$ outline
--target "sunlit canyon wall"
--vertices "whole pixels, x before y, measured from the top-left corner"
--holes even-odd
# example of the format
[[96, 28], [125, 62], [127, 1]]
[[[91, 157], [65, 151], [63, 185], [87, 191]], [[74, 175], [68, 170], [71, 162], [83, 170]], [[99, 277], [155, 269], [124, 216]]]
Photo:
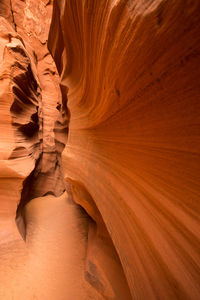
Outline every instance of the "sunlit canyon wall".
[[[52, 19], [51, 17], [52, 1], [14, 0], [10, 2], [4, 0], [0, 4], [0, 64], [1, 153], [0, 252], [0, 299], [78, 299], [114, 299], [118, 300], [141, 299], [185, 299], [198, 300], [200, 292], [199, 218], [200, 208], [200, 142], [200, 1], [162, 0], [54, 0]], [[51, 24], [48, 41], [48, 47], [56, 64], [60, 79], [47, 48], [47, 37], [51, 18]], [[15, 213], [18, 228], [25, 242], [21, 238], [14, 223]]]

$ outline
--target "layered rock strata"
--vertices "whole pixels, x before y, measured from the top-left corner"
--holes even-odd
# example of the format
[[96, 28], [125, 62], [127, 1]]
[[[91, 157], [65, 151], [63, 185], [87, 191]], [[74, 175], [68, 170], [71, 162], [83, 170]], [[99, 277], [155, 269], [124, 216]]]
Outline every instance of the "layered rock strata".
[[[60, 165], [60, 156], [66, 142], [68, 122], [68, 117], [66, 109], [62, 110], [62, 98], [59, 86], [59, 80], [55, 66], [46, 46], [51, 15], [52, 5], [51, 1], [24, 1], [26, 2], [16, 0], [9, 3], [3, 0], [0, 7], [1, 17], [1, 108], [2, 113], [1, 124], [1, 150], [3, 167], [9, 168], [10, 172], [15, 172], [14, 177], [28, 178], [23, 182], [23, 189], [20, 204], [17, 211], [17, 219], [20, 220], [23, 207], [31, 199], [51, 193], [56, 196], [61, 195], [65, 189], [61, 174]], [[7, 175], [2, 173], [2, 178]]]
[[[10, 2], [2, 1], [0, 5], [1, 19], [1, 29], [0, 33], [1, 41], [1, 126], [1, 175], [0, 186], [1, 190], [0, 253], [0, 298], [5, 300], [16, 299], [103, 299], [101, 289], [96, 291], [95, 278], [91, 278], [95, 288], [85, 279], [92, 274], [86, 275], [85, 264], [88, 246], [87, 242], [88, 230], [94, 227], [93, 221], [72, 199], [70, 188], [66, 194], [61, 167], [61, 154], [65, 145], [68, 132], [69, 112], [66, 106], [67, 99], [64, 86], [59, 87], [59, 80], [55, 66], [46, 46], [47, 36], [50, 19], [51, 1], [15, 1]], [[126, 288], [127, 283], [123, 273], [121, 274], [120, 261], [109, 239], [107, 248], [114, 250], [114, 257], [110, 259], [112, 264], [120, 274], [119, 296], [125, 283], [125, 295], [129, 296], [129, 292]], [[16, 222], [20, 233], [26, 242], [25, 245], [18, 232], [14, 220], [17, 209], [17, 215]], [[105, 290], [103, 294], [113, 294], [109, 284], [109, 291]], [[91, 268], [95, 268], [91, 261]]]
[[[118, 300], [139, 299], [198, 299], [200, 291], [199, 220], [199, 176], [200, 172], [199, 153], [200, 104], [199, 100], [200, 88], [198, 80], [200, 73], [200, 5], [198, 1], [164, 0], [133, 1], [121, 0], [84, 1], [78, 0], [54, 0], [53, 13], [48, 45], [59, 71], [60, 81], [52, 59], [47, 49], [47, 34], [51, 17], [52, 1], [46, 0], [35, 1], [31, 0], [2, 0], [0, 4], [0, 129], [0, 177], [1, 206], [0, 211], [0, 298], [7, 300], [43, 299], [62, 300], [114, 299]], [[16, 209], [18, 227], [26, 243], [21, 239], [14, 223]]]
[[[104, 1], [54, 0], [54, 10], [49, 38], [49, 45], [61, 77], [61, 83], [68, 93], [68, 106], [71, 114], [68, 143], [63, 153], [63, 165], [65, 180], [71, 183], [75, 200], [83, 207], [98, 226], [92, 238], [88, 237], [88, 252], [97, 244], [99, 218], [90, 207], [96, 206], [119, 256], [133, 299], [198, 299], [200, 290], [199, 223], [199, 183], [200, 165], [199, 161], [200, 93], [199, 77], [200, 73], [200, 6], [199, 1], [123, 1], [102, 0]], [[101, 283], [100, 274], [109, 277], [109, 272], [94, 262], [99, 273], [94, 270], [96, 283], [103, 293], [105, 285]], [[88, 259], [86, 269], [91, 269]], [[99, 259], [105, 254], [101, 253]]]
[[[61, 174], [61, 153], [66, 142], [68, 122], [68, 112], [62, 105], [62, 97], [59, 86], [59, 78], [57, 74], [55, 65], [47, 49], [47, 39], [52, 7], [51, 1], [11, 1], [1, 1], [0, 6], [0, 107], [1, 114], [0, 123], [0, 194], [0, 299], [45, 299], [49, 299], [50, 295], [55, 296], [51, 289], [47, 292], [39, 290], [35, 279], [40, 270], [38, 277], [44, 290], [46, 284], [42, 277], [42, 267], [48, 273], [44, 266], [43, 256], [32, 256], [33, 249], [25, 244], [19, 234], [14, 220], [17, 211], [17, 223], [21, 234], [25, 240], [27, 234], [32, 234], [26, 231], [27, 224], [24, 217], [24, 205], [34, 198], [50, 194], [57, 196], [63, 194], [65, 188]], [[41, 268], [36, 267], [40, 264]]]

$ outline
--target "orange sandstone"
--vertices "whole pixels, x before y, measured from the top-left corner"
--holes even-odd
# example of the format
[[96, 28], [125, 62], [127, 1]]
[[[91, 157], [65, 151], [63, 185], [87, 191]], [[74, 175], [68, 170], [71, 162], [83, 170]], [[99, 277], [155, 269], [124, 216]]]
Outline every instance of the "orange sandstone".
[[[200, 1], [162, 0], [133, 1], [123, 0], [53, 0], [24, 0], [2, 0], [0, 6], [0, 194], [0, 299], [76, 300], [182, 299], [198, 300], [200, 291], [199, 216], [200, 146], [199, 142], [200, 124], [199, 80], [200, 74]], [[14, 222], [16, 210], [18, 228], [25, 241], [21, 237]], [[47, 48], [47, 39], [52, 58]]]
[[[198, 299], [200, 290], [199, 222], [200, 198], [200, 145], [199, 141], [200, 125], [199, 79], [200, 73], [200, 1], [184, 1], [179, 0], [165, 1], [113, 1], [109, 0], [95, 1], [67, 0], [63, 1], [55, 0], [52, 22], [49, 38], [49, 45], [61, 77], [61, 84], [68, 88], [68, 106], [71, 115], [68, 141], [63, 154], [63, 168], [66, 181], [80, 182], [87, 190], [101, 215], [121, 261], [133, 299]], [[81, 204], [95, 221], [94, 217], [84, 199], [79, 199]]]

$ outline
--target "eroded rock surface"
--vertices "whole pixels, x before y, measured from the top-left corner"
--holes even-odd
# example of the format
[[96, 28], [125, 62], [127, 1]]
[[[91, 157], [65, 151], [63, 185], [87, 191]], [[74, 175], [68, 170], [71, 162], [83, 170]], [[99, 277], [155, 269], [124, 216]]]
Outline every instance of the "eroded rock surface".
[[[63, 153], [63, 166], [66, 180], [78, 181], [86, 188], [98, 209], [118, 253], [130, 288], [133, 299], [198, 299], [200, 290], [199, 224], [200, 196], [199, 183], [200, 165], [199, 161], [200, 89], [199, 81], [200, 71], [200, 1], [116, 1], [106, 0], [100, 1], [54, 0], [54, 12], [49, 39], [49, 46], [56, 62], [61, 78], [61, 83], [68, 88], [68, 105], [71, 115], [68, 143]], [[83, 197], [79, 202], [92, 215]]]
[[[1, 194], [0, 249], [0, 298], [5, 300], [50, 299], [103, 299], [102, 291], [97, 287], [100, 281], [96, 279], [96, 267], [90, 262], [90, 272], [86, 271], [85, 263], [87, 259], [88, 239], [88, 231], [95, 226], [94, 223], [84, 210], [72, 200], [70, 188], [65, 193], [65, 184], [61, 164], [61, 154], [65, 146], [68, 132], [69, 112], [66, 105], [67, 99], [64, 86], [60, 90], [59, 79], [55, 65], [47, 49], [47, 38], [50, 21], [52, 5], [51, 1], [24, 1], [13, 0], [9, 4], [3, 0], [0, 4], [1, 21], [0, 25], [1, 83], [1, 160], [0, 165], [1, 169], [0, 190]], [[111, 259], [118, 268], [120, 261], [110, 240], [108, 247], [115, 251], [115, 257]], [[113, 294], [110, 281], [103, 294]], [[92, 278], [93, 283], [98, 282], [93, 286], [87, 281], [87, 276]], [[126, 280], [122, 271], [122, 277], [126, 286]], [[19, 232], [14, 221], [15, 215], [18, 228]], [[123, 282], [119, 282], [119, 287], [123, 286]], [[129, 292], [125, 288], [125, 292], [129, 297]], [[105, 275], [101, 280], [106, 281]], [[22, 236], [26, 243], [22, 240]]]
[[[0, 299], [11, 300], [37, 299], [42, 300], [76, 300], [183, 299], [198, 300], [200, 291], [199, 220], [199, 185], [200, 163], [199, 159], [200, 105], [199, 99], [200, 91], [200, 1], [162, 0], [135, 1], [121, 0], [53, 0], [24, 0], [1, 0], [0, 8], [0, 194]], [[47, 47], [48, 32], [51, 21], [48, 46], [57, 66], [60, 78]], [[18, 227], [23, 239], [17, 230], [14, 220], [16, 213]]]

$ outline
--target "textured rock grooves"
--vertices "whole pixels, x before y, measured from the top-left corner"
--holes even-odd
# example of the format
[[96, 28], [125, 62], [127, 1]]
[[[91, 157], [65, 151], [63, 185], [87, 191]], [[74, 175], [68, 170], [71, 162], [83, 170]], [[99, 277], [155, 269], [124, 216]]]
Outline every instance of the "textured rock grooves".
[[[2, 24], [5, 28], [4, 31], [9, 41], [6, 45], [3, 56], [3, 63], [8, 65], [3, 67], [4, 73], [2, 77], [6, 77], [6, 73], [10, 72], [9, 77], [9, 86], [12, 94], [13, 100], [10, 110], [12, 120], [11, 124], [14, 135], [14, 140], [15, 146], [11, 154], [8, 158], [15, 164], [15, 160], [20, 158], [30, 160], [32, 160], [33, 170], [23, 183], [23, 187], [20, 202], [17, 209], [17, 223], [24, 238], [25, 230], [21, 225], [23, 225], [21, 217], [24, 205], [28, 203], [31, 199], [50, 194], [55, 196], [59, 196], [65, 191], [65, 187], [60, 165], [61, 157], [61, 153], [64, 147], [67, 135], [68, 119], [67, 108], [62, 109], [61, 94], [59, 90], [58, 77], [56, 83], [56, 69], [46, 47], [48, 28], [42, 28], [42, 17], [46, 17], [49, 25], [50, 19], [47, 6], [51, 4], [50, 1], [41, 1], [35, 4], [33, 1], [27, 1], [23, 4], [20, 4], [21, 1], [10, 1], [10, 12], [14, 31], [6, 20], [2, 17]], [[20, 14], [24, 23], [19, 23]], [[22, 13], [18, 11], [23, 8]]]
[[[200, 290], [199, 224], [200, 196], [199, 184], [200, 166], [199, 160], [200, 104], [199, 100], [200, 90], [199, 78], [200, 74], [200, 1], [162, 0], [132, 1], [120, 0], [85, 1], [79, 0], [55, 0], [52, 22], [49, 38], [49, 45], [61, 78], [61, 83], [68, 91], [68, 106], [71, 114], [68, 141], [62, 156], [65, 179], [80, 183], [87, 189], [100, 213], [120, 258], [133, 299], [198, 299]], [[90, 215], [84, 195], [79, 201]]]
[[[2, 148], [3, 156], [3, 177], [7, 178], [6, 184], [12, 186], [18, 194], [4, 193], [5, 201], [10, 201], [7, 218], [3, 217], [9, 224], [7, 235], [11, 234], [10, 241], [3, 239], [0, 246], [0, 253], [3, 253], [4, 260], [0, 261], [2, 268], [0, 272], [1, 285], [0, 292], [0, 298], [5, 299], [55, 299], [114, 299], [131, 299], [126, 279], [117, 253], [99, 212], [91, 196], [82, 184], [72, 180], [65, 183], [61, 168], [61, 154], [65, 146], [68, 133], [69, 113], [67, 106], [67, 88], [63, 85], [59, 89], [59, 79], [52, 59], [49, 54], [46, 44], [47, 38], [47, 29], [43, 23], [44, 17], [49, 24], [51, 1], [25, 1], [11, 0], [9, 6], [6, 1], [1, 3], [1, 57], [2, 117], [2, 127], [2, 139], [5, 143]], [[19, 231], [26, 243], [26, 250], [12, 224], [16, 202], [20, 202], [17, 207], [16, 221]], [[54, 281], [55, 269], [59, 273]], [[35, 278], [39, 278], [40, 286], [35, 282]], [[5, 260], [11, 260], [10, 264]], [[71, 273], [72, 279], [68, 278]]]
[[[0, 195], [0, 299], [25, 300], [29, 299], [50, 300], [89, 300], [169, 299], [198, 300], [200, 292], [199, 218], [200, 206], [200, 149], [199, 145], [200, 121], [200, 83], [200, 2], [176, 0], [60, 0], [10, 0], [0, 0]], [[18, 228], [26, 243], [21, 239], [14, 223], [16, 210]], [[47, 37], [51, 19], [51, 26], [47, 45]]]

